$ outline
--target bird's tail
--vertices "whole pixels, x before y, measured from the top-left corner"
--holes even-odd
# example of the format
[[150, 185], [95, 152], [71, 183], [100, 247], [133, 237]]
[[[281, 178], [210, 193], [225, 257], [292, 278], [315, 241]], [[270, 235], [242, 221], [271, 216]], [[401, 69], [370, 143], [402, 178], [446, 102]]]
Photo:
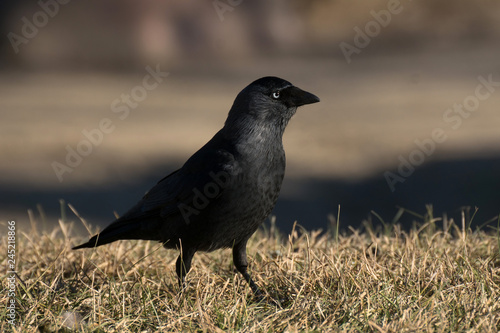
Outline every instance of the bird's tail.
[[106, 244], [112, 242], [111, 240], [109, 241], [104, 242], [99, 238], [100, 234], [96, 234], [98, 235], [93, 236], [89, 241], [80, 245], [74, 247], [71, 249], [75, 250], [83, 248], [91, 248]]
[[72, 248], [74, 250], [84, 248], [91, 248], [100, 246], [119, 240], [143, 239], [144, 240], [160, 240], [158, 233], [154, 228], [150, 228], [154, 225], [153, 221], [133, 219], [123, 219], [125, 220], [118, 219], [107, 227], [101, 232], [93, 237], [87, 242]]

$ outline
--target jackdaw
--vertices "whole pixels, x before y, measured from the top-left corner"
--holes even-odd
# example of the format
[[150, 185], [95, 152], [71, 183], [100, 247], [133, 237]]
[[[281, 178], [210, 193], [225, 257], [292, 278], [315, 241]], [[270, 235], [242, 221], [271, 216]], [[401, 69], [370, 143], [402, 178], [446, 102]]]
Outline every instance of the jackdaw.
[[211, 251], [222, 248], [232, 248], [234, 265], [248, 283], [255, 295], [262, 295], [247, 271], [246, 245], [248, 240], [268, 216], [274, 207], [280, 191], [285, 170], [285, 156], [282, 139], [285, 128], [299, 106], [319, 102], [318, 97], [294, 86], [288, 81], [275, 77], [263, 77], [251, 83], [237, 95], [222, 129], [180, 168], [159, 181], [136, 205], [87, 242], [72, 249], [92, 248], [119, 240], [138, 239], [160, 241], [166, 249], [180, 249], [180, 254], [176, 262], [176, 271], [181, 288], [184, 284], [184, 278], [190, 269], [193, 256], [198, 251]]

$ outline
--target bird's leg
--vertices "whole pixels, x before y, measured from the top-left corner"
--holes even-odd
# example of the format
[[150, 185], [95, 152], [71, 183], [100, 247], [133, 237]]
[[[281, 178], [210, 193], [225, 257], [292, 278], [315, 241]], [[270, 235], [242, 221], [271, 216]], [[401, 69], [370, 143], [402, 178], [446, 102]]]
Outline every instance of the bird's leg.
[[247, 271], [248, 261], [247, 263], [246, 246], [247, 240], [241, 242], [234, 245], [233, 250], [233, 261], [236, 268], [243, 276], [248, 283], [251, 289], [257, 298], [262, 298], [262, 293], [258, 287], [254, 282]]
[[183, 248], [176, 262], [176, 272], [177, 274], [180, 287], [182, 290], [185, 286], [185, 278], [191, 267], [191, 265], [192, 259], [196, 251], [189, 249]]

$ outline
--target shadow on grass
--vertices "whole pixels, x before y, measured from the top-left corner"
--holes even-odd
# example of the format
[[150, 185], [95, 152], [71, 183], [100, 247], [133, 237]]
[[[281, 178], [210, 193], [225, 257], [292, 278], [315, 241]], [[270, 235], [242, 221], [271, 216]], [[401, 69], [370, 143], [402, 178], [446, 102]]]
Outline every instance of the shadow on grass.
[[[310, 177], [298, 179], [285, 177], [281, 195], [272, 214], [277, 217], [276, 224], [281, 231], [286, 233], [290, 231], [295, 220], [307, 229], [328, 228], [329, 222], [328, 215], [337, 216], [338, 205], [341, 205], [340, 228], [345, 230], [348, 226], [359, 227], [364, 219], [371, 220], [373, 225], [379, 224], [379, 219], [369, 212], [374, 211], [386, 222], [391, 222], [400, 207], [425, 215], [425, 204], [433, 204], [434, 216], [439, 218], [444, 212], [458, 224], [461, 220], [461, 213], [464, 207], [470, 207], [468, 219], [474, 214], [475, 207], [479, 208], [471, 224], [473, 228], [492, 220], [491, 224], [496, 226], [496, 217], [500, 212], [500, 156], [484, 158], [432, 162], [421, 166], [403, 183], [397, 183], [395, 192], [391, 192], [382, 172], [371, 177], [352, 181], [331, 178], [327, 179]], [[0, 210], [8, 210], [17, 207], [25, 211], [29, 208], [36, 210], [36, 205], [40, 204], [48, 216], [60, 216], [59, 198], [71, 203], [86, 220], [95, 225], [105, 226], [114, 219], [113, 212], [123, 213], [130, 207], [163, 176], [179, 167], [180, 163], [175, 165], [159, 165], [140, 176], [122, 183], [115, 180], [113, 185], [89, 186], [60, 190], [49, 189], [32, 190], [25, 184], [7, 187], [0, 186], [1, 201]], [[406, 230], [410, 228], [414, 220], [421, 220], [405, 212], [398, 220]]]

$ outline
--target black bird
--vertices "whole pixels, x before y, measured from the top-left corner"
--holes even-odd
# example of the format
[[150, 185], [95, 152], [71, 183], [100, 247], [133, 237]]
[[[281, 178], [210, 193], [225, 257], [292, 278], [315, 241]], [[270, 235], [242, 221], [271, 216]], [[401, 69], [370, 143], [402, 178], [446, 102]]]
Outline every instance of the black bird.
[[176, 264], [176, 272], [182, 287], [186, 275], [190, 269], [192, 259], [196, 251], [211, 251], [222, 248], [232, 248], [234, 265], [248, 283], [255, 294], [260, 295], [259, 289], [248, 274], [246, 248], [247, 241], [268, 216], [277, 201], [285, 171], [285, 156], [282, 139], [285, 128], [299, 106], [319, 102], [319, 98], [294, 86], [289, 82], [276, 77], [265, 77], [254, 81], [238, 94], [230, 110], [224, 127], [180, 168], [159, 181], [135, 206], [86, 243], [77, 246], [72, 249], [91, 248], [124, 239], [142, 239], [162, 242], [165, 248], [181, 249]]

